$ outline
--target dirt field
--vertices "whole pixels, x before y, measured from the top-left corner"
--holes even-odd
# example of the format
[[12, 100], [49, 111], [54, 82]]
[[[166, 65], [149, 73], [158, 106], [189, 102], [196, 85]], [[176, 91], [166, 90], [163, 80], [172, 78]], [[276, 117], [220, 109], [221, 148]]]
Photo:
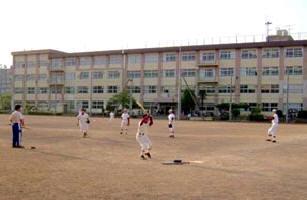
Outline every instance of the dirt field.
[[[98, 118], [92, 119], [90, 137], [83, 139], [76, 125], [76, 119], [71, 117], [55, 117], [27, 116], [26, 120], [30, 129], [24, 131], [23, 143], [26, 147], [37, 146], [36, 150], [24, 149], [11, 149], [11, 133], [7, 121], [8, 116], [0, 114], [0, 200], [65, 200], [94, 199], [145, 200], [158, 199], [169, 200], [173, 199], [226, 200], [260, 200], [264, 199], [293, 200], [307, 199], [307, 125], [280, 125], [278, 132], [278, 144], [266, 142], [264, 137], [269, 124], [208, 122], [199, 122], [181, 121], [176, 124], [176, 139], [169, 139], [167, 133], [167, 121], [155, 121], [154, 125], [150, 130], [150, 137], [153, 143], [153, 159], [144, 161], [139, 159], [139, 147], [135, 140], [136, 125], [137, 121], [133, 119], [128, 135], [120, 135], [118, 127], [120, 122], [118, 118], [111, 123], [104, 119]], [[204, 163], [176, 166], [162, 166], [161, 162], [173, 159], [200, 160]]]

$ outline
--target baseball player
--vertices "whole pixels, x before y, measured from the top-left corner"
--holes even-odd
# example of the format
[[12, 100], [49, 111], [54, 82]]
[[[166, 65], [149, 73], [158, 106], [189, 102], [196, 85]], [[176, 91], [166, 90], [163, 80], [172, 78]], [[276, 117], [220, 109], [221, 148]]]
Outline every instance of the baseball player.
[[78, 122], [77, 123], [79, 124], [77, 124], [80, 128], [80, 130], [83, 134], [84, 139], [86, 136], [87, 138], [87, 134], [89, 127], [89, 122], [90, 124], [89, 116], [86, 112], [86, 109], [82, 108], [80, 111], [79, 115], [77, 117]]
[[174, 138], [175, 137], [174, 134], [174, 127], [175, 117], [174, 113], [172, 109], [170, 109], [169, 112], [168, 119], [169, 135], [170, 138]]
[[21, 112], [22, 108], [22, 106], [20, 105], [16, 105], [15, 107], [15, 111], [10, 115], [9, 120], [11, 122], [12, 128], [12, 136], [13, 134], [12, 141], [12, 147], [15, 148], [25, 148], [21, 145], [22, 131], [22, 127], [26, 126], [25, 125], [24, 120], [24, 118]]
[[279, 119], [277, 114], [277, 110], [273, 109], [272, 124], [271, 126], [268, 130], [268, 137], [267, 141], [273, 141], [271, 142], [276, 143], [276, 132], [278, 127]]
[[138, 128], [136, 136], [136, 139], [139, 144], [141, 148], [140, 158], [143, 160], [144, 160], [148, 159], [144, 156], [146, 156], [149, 158], [151, 158], [150, 149], [151, 151], [152, 145], [152, 144], [148, 136], [148, 126], [152, 126], [153, 122], [153, 120], [151, 116], [146, 112], [141, 119], [138, 124]]
[[128, 128], [128, 127], [130, 124], [130, 117], [128, 113], [127, 109], [124, 109], [124, 110], [121, 116], [122, 119], [121, 124], [121, 130], [120, 134], [124, 134], [123, 133], [125, 129], [125, 134], [127, 134]]
[[109, 121], [113, 121], [114, 117], [114, 112], [111, 111], [109, 114]]

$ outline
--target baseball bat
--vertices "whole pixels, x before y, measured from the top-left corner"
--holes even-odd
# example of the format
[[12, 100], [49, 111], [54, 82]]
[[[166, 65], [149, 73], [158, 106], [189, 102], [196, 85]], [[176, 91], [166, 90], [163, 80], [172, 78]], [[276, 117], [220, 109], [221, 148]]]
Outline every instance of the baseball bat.
[[142, 104], [138, 101], [136, 101], [136, 103], [141, 109], [145, 114], [146, 111]]

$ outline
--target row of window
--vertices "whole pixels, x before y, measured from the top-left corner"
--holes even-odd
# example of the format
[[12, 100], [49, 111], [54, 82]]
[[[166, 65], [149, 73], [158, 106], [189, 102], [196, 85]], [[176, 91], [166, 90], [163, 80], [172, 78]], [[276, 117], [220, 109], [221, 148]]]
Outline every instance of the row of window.
[[[106, 56], [84, 57], [79, 57], [79, 62], [80, 66], [91, 66], [92, 64], [95, 66], [110, 64], [123, 64], [123, 55], [112, 55], [108, 57]], [[78, 62], [77, 58], [73, 57], [74, 58], [65, 58], [64, 61], [60, 58], [54, 59], [51, 60], [51, 67], [60, 67], [65, 66], [67, 67], [72, 66], [76, 66]], [[46, 60], [41, 60], [38, 62], [34, 61], [22, 62], [24, 61], [19, 61], [14, 64], [16, 68], [28, 67], [28, 68], [40, 66], [42, 67], [45, 66], [47, 67], [50, 63]], [[278, 58], [280, 55], [280, 48], [264, 48], [262, 54], [262, 58]], [[294, 57], [303, 57], [303, 48], [298, 47], [296, 48], [285, 48], [285, 57], [291, 58]], [[257, 53], [256, 49], [241, 49], [241, 59], [253, 59], [257, 58]], [[235, 50], [219, 50], [219, 58], [223, 60], [235, 59]], [[183, 52], [181, 56], [181, 61], [196, 61], [196, 52]], [[201, 54], [201, 61], [212, 61], [216, 59], [216, 55], [215, 52], [206, 52]], [[145, 63], [157, 63], [159, 60], [159, 54], [145, 54]], [[175, 62], [177, 58], [177, 53], [165, 53], [163, 56], [163, 62]], [[128, 55], [128, 64], [141, 64], [141, 55], [137, 54], [138, 55]]]

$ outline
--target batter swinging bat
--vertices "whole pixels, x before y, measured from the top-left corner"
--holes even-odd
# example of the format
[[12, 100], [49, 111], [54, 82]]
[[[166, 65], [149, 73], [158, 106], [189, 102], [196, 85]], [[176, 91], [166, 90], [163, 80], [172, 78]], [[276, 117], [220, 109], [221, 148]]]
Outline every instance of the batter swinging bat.
[[146, 111], [142, 104], [138, 101], [136, 101], [136, 104], [141, 108], [144, 113], [146, 112]]

